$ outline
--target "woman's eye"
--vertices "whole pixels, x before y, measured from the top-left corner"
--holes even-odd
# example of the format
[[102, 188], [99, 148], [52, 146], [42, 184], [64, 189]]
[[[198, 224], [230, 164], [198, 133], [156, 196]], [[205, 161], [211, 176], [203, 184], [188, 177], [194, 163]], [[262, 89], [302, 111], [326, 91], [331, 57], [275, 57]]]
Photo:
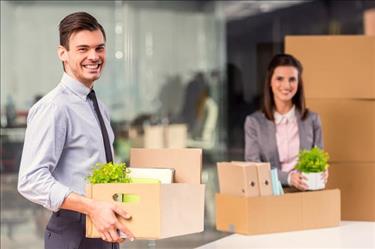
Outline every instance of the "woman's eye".
[[283, 77], [277, 77], [276, 80], [279, 81], [283, 81]]

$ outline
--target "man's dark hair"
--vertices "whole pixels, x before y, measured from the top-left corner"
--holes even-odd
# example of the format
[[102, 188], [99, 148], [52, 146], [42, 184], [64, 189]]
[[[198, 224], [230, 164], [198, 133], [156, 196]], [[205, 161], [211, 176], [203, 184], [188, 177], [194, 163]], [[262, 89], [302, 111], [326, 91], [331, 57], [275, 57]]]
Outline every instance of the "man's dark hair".
[[69, 50], [69, 39], [73, 33], [84, 30], [94, 31], [99, 30], [102, 32], [105, 41], [106, 37], [104, 29], [93, 16], [85, 12], [77, 12], [71, 14], [67, 16], [61, 21], [59, 25], [60, 45], [64, 47], [68, 50]]
[[308, 111], [305, 104], [304, 87], [302, 76], [303, 68], [301, 62], [293, 56], [289, 54], [276, 54], [272, 59], [269, 65], [267, 70], [265, 83], [264, 87], [263, 98], [263, 105], [262, 110], [268, 120], [274, 120], [273, 112], [275, 108], [274, 96], [272, 91], [271, 84], [272, 77], [275, 69], [279, 66], [291, 66], [297, 69], [298, 73], [298, 86], [296, 94], [292, 97], [292, 102], [296, 107], [296, 109], [300, 112], [302, 120], [303, 120], [307, 117]]

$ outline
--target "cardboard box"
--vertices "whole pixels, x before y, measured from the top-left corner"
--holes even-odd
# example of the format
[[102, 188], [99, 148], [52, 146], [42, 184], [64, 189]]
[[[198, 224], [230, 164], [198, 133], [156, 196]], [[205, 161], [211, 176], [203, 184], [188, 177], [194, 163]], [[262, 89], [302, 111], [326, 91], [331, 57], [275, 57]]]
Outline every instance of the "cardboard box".
[[330, 163], [329, 176], [327, 184], [327, 188], [339, 188], [341, 192], [341, 200], [342, 198], [341, 206], [342, 220], [375, 221], [375, 162], [371, 163]]
[[309, 98], [356, 98], [375, 99], [375, 36], [339, 36], [327, 35], [325, 36], [287, 36], [285, 40], [285, 51], [295, 56], [300, 60], [304, 68], [303, 76], [305, 85], [305, 95]]
[[166, 132], [165, 137], [166, 135], [166, 143], [165, 147], [168, 148], [184, 148], [186, 147], [187, 139], [187, 125], [185, 124], [172, 124], [167, 126]]
[[364, 12], [364, 31], [365, 35], [370, 35], [375, 36], [375, 8], [371, 9], [369, 9]]
[[219, 181], [220, 193], [232, 194], [233, 195], [251, 196], [268, 195], [272, 195], [272, 189], [270, 171], [270, 163], [239, 162], [221, 162], [217, 164]]
[[[121, 203], [125, 210], [133, 216], [131, 220], [121, 220], [133, 233], [136, 239], [160, 239], [204, 231], [204, 200], [205, 186], [200, 184], [202, 156], [202, 149], [131, 149], [130, 162], [131, 167], [150, 167], [175, 168], [175, 179], [176, 183], [168, 184], [88, 184], [86, 190], [86, 195], [90, 198], [105, 201], [113, 201], [115, 194], [123, 194], [137, 197], [137, 201], [126, 203]], [[93, 238], [100, 237], [88, 216], [86, 218], [86, 237]]]
[[164, 143], [165, 145], [164, 129], [165, 128], [161, 125], [153, 126], [145, 126], [144, 129], [144, 148], [165, 148]]
[[144, 148], [185, 148], [187, 141], [187, 126], [184, 124], [172, 124], [170, 125], [160, 125], [146, 126], [144, 129], [145, 133], [144, 134]]
[[245, 197], [218, 193], [216, 196], [216, 226], [218, 230], [244, 234], [258, 234], [299, 230], [337, 226], [340, 221], [340, 192], [337, 188], [333, 190], [327, 190], [319, 191], [290, 193], [279, 196]]
[[322, 123], [324, 143], [325, 150], [329, 153], [331, 162], [375, 162], [375, 100], [361, 100], [339, 99], [307, 99], [307, 105], [312, 111], [316, 112], [320, 115]]

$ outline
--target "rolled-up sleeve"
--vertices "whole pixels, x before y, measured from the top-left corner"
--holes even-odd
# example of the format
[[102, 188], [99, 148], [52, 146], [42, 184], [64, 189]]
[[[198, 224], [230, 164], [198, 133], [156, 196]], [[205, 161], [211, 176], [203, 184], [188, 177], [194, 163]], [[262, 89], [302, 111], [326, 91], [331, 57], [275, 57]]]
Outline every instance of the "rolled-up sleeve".
[[53, 103], [44, 103], [31, 109], [28, 118], [27, 126], [22, 156], [18, 181], [18, 189], [19, 193], [29, 200], [43, 206], [52, 211], [58, 211], [66, 196], [70, 194], [71, 190], [66, 186], [57, 181], [53, 175], [53, 172], [58, 164], [59, 159], [62, 153], [64, 147], [68, 125], [66, 112], [62, 106], [58, 106]]

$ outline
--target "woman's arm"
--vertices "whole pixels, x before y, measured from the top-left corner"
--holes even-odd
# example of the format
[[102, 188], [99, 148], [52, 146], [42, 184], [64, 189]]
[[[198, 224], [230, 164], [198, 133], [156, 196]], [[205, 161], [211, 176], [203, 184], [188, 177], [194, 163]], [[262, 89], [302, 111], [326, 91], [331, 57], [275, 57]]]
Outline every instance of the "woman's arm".
[[258, 136], [259, 124], [255, 118], [250, 116], [249, 115], [246, 119], [244, 126], [245, 142], [245, 161], [260, 162], [260, 149], [259, 140]]
[[313, 128], [314, 142], [313, 147], [318, 147], [322, 149], [323, 149], [323, 142], [322, 131], [322, 127], [320, 118], [318, 114], [315, 114], [313, 120]]

